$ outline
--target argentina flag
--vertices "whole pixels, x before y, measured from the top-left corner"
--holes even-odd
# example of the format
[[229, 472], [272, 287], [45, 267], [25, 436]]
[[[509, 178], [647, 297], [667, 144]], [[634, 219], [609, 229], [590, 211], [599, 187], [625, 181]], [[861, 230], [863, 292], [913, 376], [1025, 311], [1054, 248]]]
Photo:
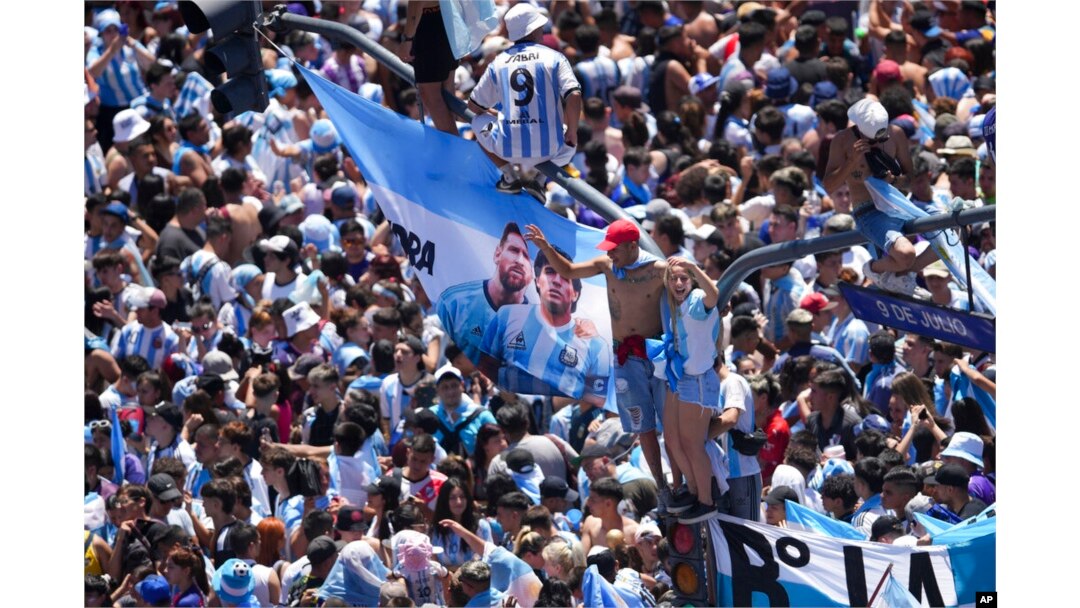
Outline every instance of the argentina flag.
[[[966, 289], [966, 280], [965, 257], [969, 258], [971, 270], [972, 290], [975, 300], [975, 309], [980, 312], [985, 312], [996, 317], [996, 282], [978, 263], [967, 254], [954, 232], [946, 230], [940, 230], [933, 233], [924, 234], [939, 257], [945, 264], [961, 288]], [[908, 221], [930, 216], [925, 211], [921, 210], [892, 185], [880, 179], [871, 177], [865, 180], [865, 185], [877, 209], [888, 215]]]
[[603, 232], [575, 224], [538, 205], [528, 194], [507, 195], [494, 189], [500, 173], [477, 143], [446, 134], [380, 106], [331, 83], [309, 70], [299, 68], [327, 113], [360, 170], [426, 292], [430, 295], [448, 335], [477, 367], [485, 355], [485, 373], [506, 390], [520, 393], [564, 396], [603, 405], [614, 402], [611, 324], [603, 275], [574, 281], [557, 275], [536, 246], [524, 238], [527, 225], [540, 226], [550, 243], [572, 261], [585, 261], [603, 254], [595, 248], [603, 238]]

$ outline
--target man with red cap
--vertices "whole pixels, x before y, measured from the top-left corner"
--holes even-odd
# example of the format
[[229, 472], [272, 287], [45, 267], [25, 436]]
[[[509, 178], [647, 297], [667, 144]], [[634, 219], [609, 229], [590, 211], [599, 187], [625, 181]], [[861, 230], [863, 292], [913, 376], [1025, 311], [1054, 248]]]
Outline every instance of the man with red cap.
[[662, 418], [664, 393], [664, 381], [654, 376], [654, 367], [645, 350], [645, 338], [658, 338], [661, 333], [660, 301], [666, 262], [638, 247], [640, 232], [635, 222], [620, 218], [607, 227], [605, 239], [596, 247], [607, 253], [588, 261], [575, 263], [562, 255], [549, 243], [541, 229], [534, 225], [526, 226], [525, 238], [542, 250], [554, 269], [563, 277], [580, 280], [601, 274], [607, 279], [609, 308], [616, 357], [615, 374], [617, 404], [624, 431], [640, 434], [642, 450], [659, 489], [664, 496], [668, 487], [661, 466], [661, 456], [656, 429]]

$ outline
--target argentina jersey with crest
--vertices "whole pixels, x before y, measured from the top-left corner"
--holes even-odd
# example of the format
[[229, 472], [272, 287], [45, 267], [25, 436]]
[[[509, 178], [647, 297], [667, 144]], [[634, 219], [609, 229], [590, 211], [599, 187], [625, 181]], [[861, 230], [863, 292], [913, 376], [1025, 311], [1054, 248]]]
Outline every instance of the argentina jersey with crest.
[[514, 392], [539, 395], [557, 395], [578, 399], [588, 395], [603, 401], [606, 396], [608, 379], [611, 371], [611, 349], [606, 340], [598, 336], [582, 338], [574, 334], [576, 319], [560, 327], [552, 327], [541, 316], [539, 305], [509, 305], [499, 309], [487, 328], [480, 349], [500, 362], [498, 385]]
[[538, 43], [523, 42], [509, 48], [497, 57], [485, 71], [476, 87], [471, 91], [471, 100], [487, 110], [502, 104], [496, 130], [497, 153], [504, 158], [548, 157], [555, 154], [564, 144], [562, 103], [566, 96], [580, 87], [566, 57], [561, 53]]
[[[496, 313], [496, 308], [488, 296], [487, 287], [489, 279], [485, 279], [458, 284], [447, 289], [441, 294], [437, 306], [437, 314], [441, 323], [453, 341], [463, 352], [469, 360], [475, 363], [479, 361], [481, 341], [490, 322]], [[523, 303], [528, 305], [528, 300], [524, 298]]]

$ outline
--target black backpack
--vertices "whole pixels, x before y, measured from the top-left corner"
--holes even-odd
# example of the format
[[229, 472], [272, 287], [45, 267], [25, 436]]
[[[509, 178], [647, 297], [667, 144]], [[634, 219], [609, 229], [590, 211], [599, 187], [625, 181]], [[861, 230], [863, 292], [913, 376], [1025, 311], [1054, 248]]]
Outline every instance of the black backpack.
[[290, 495], [301, 495], [305, 497], [318, 496], [324, 493], [320, 481], [320, 473], [318, 465], [306, 458], [298, 458], [290, 467], [286, 474], [286, 478]]
[[441, 443], [448, 455], [457, 455], [467, 459], [470, 456], [466, 450], [465, 446], [460, 436], [461, 431], [468, 427], [484, 410], [482, 408], [478, 408], [460, 421], [451, 429], [441, 418], [437, 418], [439, 429], [443, 436]]

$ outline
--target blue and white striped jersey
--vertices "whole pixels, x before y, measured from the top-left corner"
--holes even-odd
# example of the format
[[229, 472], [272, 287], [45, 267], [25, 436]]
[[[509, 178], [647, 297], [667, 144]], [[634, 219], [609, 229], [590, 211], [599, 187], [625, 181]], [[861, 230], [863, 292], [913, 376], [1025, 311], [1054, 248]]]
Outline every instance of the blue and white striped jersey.
[[584, 394], [605, 397], [611, 369], [612, 350], [608, 342], [599, 336], [583, 339], [574, 334], [575, 320], [560, 327], [553, 327], [543, 319], [538, 305], [508, 305], [500, 308], [484, 332], [480, 350], [500, 361], [498, 385], [514, 392], [538, 395], [558, 395], [580, 399]]
[[161, 102], [157, 101], [147, 93], [136, 98], [132, 101], [130, 107], [136, 111], [142, 117], [147, 120], [160, 115], [171, 119], [175, 121], [179, 119], [174, 110], [172, 101], [168, 98]]
[[131, 355], [138, 355], [146, 359], [152, 369], [161, 369], [165, 357], [178, 351], [179, 345], [179, 337], [168, 324], [163, 324], [156, 328], [148, 328], [137, 321], [126, 324], [121, 330], [119, 337], [112, 352], [115, 359], [120, 360]]
[[786, 316], [799, 306], [799, 302], [808, 288], [799, 271], [792, 267], [785, 277], [772, 281], [768, 292], [764, 311], [769, 323], [765, 330], [767, 339], [775, 343], [783, 337], [786, 329]]
[[[755, 416], [753, 395], [747, 380], [741, 375], [734, 373], [729, 373], [726, 379], [721, 381], [721, 403], [722, 411], [731, 408], [741, 410], [734, 428], [748, 434], [753, 434], [755, 427]], [[760, 472], [760, 466], [756, 455], [750, 456], [743, 454], [734, 448], [733, 440], [730, 432], [725, 434], [724, 445], [725, 452], [728, 456], [729, 478], [738, 478], [753, 475]]]
[[[215, 309], [220, 309], [223, 303], [233, 301], [238, 297], [238, 293], [233, 284], [230, 266], [214, 254], [205, 250], [200, 250], [182, 261], [180, 269], [189, 284], [193, 284], [202, 272], [203, 274], [197, 285], [193, 285], [193, 295], [196, 300], [204, 296], [209, 296]], [[208, 264], [212, 264], [204, 274], [203, 269]]]
[[290, 109], [282, 105], [276, 98], [272, 98], [262, 117], [262, 125], [254, 131], [252, 157], [266, 175], [268, 189], [272, 189], [275, 182], [280, 181], [288, 188], [289, 181], [300, 175], [303, 166], [287, 158], [277, 156], [270, 147], [269, 138], [274, 138], [280, 144], [294, 144], [299, 142]]
[[846, 318], [837, 322], [831, 333], [832, 345], [848, 362], [863, 365], [867, 364], [869, 360], [869, 337], [870, 333], [864, 322], [856, 318], [850, 312]]
[[[127, 107], [138, 97], [147, 93], [136, 58], [136, 54], [134, 49], [125, 46], [111, 58], [101, 75], [95, 79], [99, 87], [99, 93], [101, 105], [107, 107]], [[106, 47], [104, 40], [99, 37], [94, 42], [86, 56], [86, 66], [89, 67], [105, 53]], [[142, 47], [141, 42], [135, 42], [137, 46]]]
[[[450, 336], [452, 341], [461, 349], [470, 361], [478, 363], [480, 355], [480, 345], [485, 332], [496, 313], [496, 308], [488, 296], [487, 287], [489, 279], [483, 279], [459, 284], [446, 289], [439, 298], [436, 307], [438, 317], [443, 327]], [[529, 304], [526, 298], [521, 304]]]
[[777, 108], [785, 115], [785, 127], [782, 135], [784, 138], [791, 137], [801, 138], [809, 131], [815, 128], [817, 124], [817, 116], [815, 111], [807, 105], [797, 104], [788, 104]]
[[563, 102], [567, 95], [580, 88], [567, 59], [562, 53], [537, 43], [521, 42], [507, 49], [490, 64], [471, 93], [471, 100], [482, 107], [500, 109], [500, 115], [493, 133], [499, 155], [504, 158], [549, 157], [557, 153], [564, 143], [563, 130]]
[[100, 149], [98, 146], [96, 155], [89, 150], [84, 157], [84, 194], [88, 196], [97, 193], [103, 192], [103, 183], [106, 179], [107, 173], [103, 158], [100, 154]]
[[719, 336], [720, 320], [718, 308], [706, 309], [704, 304], [705, 294], [702, 289], [694, 289], [679, 306], [675, 324], [677, 334], [672, 333], [671, 313], [666, 296], [661, 298], [661, 314], [664, 333], [663, 339], [666, 345], [675, 342], [678, 352], [684, 359], [684, 374], [699, 375], [712, 368], [716, 355], [716, 343]]
[[621, 84], [621, 75], [618, 65], [609, 57], [597, 57], [581, 60], [574, 68], [574, 73], [581, 86], [583, 98], [597, 97], [601, 99], [607, 107], [611, 107], [611, 93]]

